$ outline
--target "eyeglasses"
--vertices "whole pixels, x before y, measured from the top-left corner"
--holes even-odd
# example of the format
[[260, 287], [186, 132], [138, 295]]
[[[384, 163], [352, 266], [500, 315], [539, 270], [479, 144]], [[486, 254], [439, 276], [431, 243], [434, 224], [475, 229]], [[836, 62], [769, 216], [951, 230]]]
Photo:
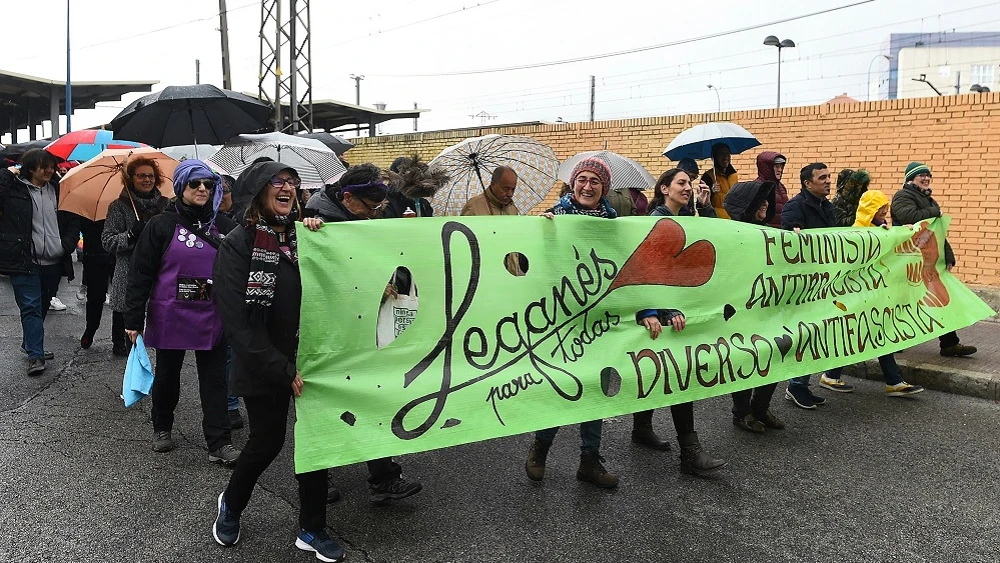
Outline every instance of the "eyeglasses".
[[155, 179], [155, 174], [134, 174], [133, 177], [139, 180], [150, 180]]
[[603, 185], [602, 181], [596, 178], [590, 178], [590, 179], [583, 177], [576, 177], [576, 184], [583, 186], [588, 184], [593, 187], [600, 187]]
[[272, 177], [270, 180], [270, 185], [276, 188], [281, 188], [286, 184], [294, 188], [298, 188], [301, 184], [301, 180], [298, 178], [292, 178], [286, 179], [279, 177]]
[[932, 177], [930, 173], [923, 172], [916, 175], [917, 178], [930, 178]]
[[372, 204], [362, 198], [358, 198], [359, 201], [369, 208], [370, 211], [375, 212], [380, 210], [384, 208], [388, 205], [388, 201], [384, 201], [378, 204]]
[[207, 191], [211, 191], [215, 189], [216, 185], [214, 181], [210, 180], [192, 180], [187, 183], [187, 188], [193, 190], [197, 190], [201, 187], [204, 187]]

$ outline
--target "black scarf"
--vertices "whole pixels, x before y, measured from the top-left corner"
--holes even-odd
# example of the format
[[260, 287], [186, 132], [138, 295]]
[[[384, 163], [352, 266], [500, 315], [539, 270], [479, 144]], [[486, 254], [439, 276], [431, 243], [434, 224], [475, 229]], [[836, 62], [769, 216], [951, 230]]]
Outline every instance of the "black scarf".
[[[297, 246], [294, 223], [294, 211], [293, 215], [276, 217], [267, 222], [261, 221], [255, 225], [249, 224], [245, 227], [248, 233], [253, 233], [254, 239], [246, 291], [246, 302], [251, 318], [265, 318], [273, 302], [281, 253], [285, 252], [287, 257], [297, 264]], [[288, 251], [283, 250], [279, 244], [279, 234], [273, 229], [273, 225], [287, 225], [286, 230], [281, 234], [287, 237]]]
[[156, 188], [147, 193], [140, 192], [126, 187], [123, 191], [119, 199], [129, 206], [133, 208], [138, 216], [138, 221], [147, 221], [164, 210], [168, 201]]

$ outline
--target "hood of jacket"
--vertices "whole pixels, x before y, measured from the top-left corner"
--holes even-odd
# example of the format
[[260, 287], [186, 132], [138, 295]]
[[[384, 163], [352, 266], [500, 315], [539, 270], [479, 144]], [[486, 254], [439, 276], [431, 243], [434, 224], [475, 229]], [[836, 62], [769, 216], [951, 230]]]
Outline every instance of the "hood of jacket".
[[341, 203], [331, 197], [330, 192], [334, 190], [326, 189], [321, 189], [314, 195], [309, 200], [306, 205], [306, 209], [315, 210], [322, 219], [326, 222], [337, 222], [348, 221], [357, 219], [345, 209]]
[[774, 162], [777, 157], [785, 158], [783, 154], [773, 151], [765, 151], [757, 155], [756, 162], [758, 173], [757, 181], [763, 182], [768, 181], [778, 184], [782, 184], [776, 177], [774, 171]]
[[[739, 182], [732, 187], [726, 195], [724, 202], [724, 207], [731, 218], [737, 221], [756, 224], [766, 224], [772, 220], [776, 212], [776, 183], [772, 181], [755, 182]], [[764, 221], [757, 221], [755, 217], [757, 211], [764, 201], [768, 201], [768, 208]]]
[[237, 180], [232, 192], [233, 205], [231, 212], [233, 217], [238, 218], [237, 221], [241, 223], [246, 211], [257, 196], [269, 183], [270, 179], [278, 173], [284, 170], [289, 170], [297, 174], [294, 168], [283, 163], [271, 161], [266, 161], [252, 165], [243, 171]]
[[879, 209], [889, 203], [887, 196], [878, 190], [868, 190], [861, 196], [856, 215], [855, 227], [868, 227], [877, 226], [872, 223], [874, 216]]

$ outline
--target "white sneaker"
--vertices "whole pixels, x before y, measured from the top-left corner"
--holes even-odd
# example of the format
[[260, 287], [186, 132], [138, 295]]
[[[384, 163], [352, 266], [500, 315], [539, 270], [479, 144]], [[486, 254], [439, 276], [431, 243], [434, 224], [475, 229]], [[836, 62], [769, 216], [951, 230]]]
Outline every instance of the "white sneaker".
[[61, 300], [56, 297], [52, 297], [49, 308], [54, 311], [66, 311], [67, 307]]
[[81, 285], [80, 289], [77, 293], [76, 296], [78, 300], [82, 301], [86, 299], [87, 297], [87, 286], [85, 285]]
[[109, 305], [110, 303], [110, 296], [111, 295], [107, 294], [106, 295], [105, 305]]

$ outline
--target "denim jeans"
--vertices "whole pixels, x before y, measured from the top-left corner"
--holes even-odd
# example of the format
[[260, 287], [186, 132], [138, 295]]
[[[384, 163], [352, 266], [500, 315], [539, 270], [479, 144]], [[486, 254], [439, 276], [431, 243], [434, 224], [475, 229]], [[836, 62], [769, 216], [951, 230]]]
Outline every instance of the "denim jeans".
[[[904, 381], [893, 354], [887, 354], [879, 357], [878, 358], [884, 381], [886, 385], [896, 385]], [[840, 367], [826, 372], [828, 378], [839, 380], [844, 368]]]
[[[592, 421], [584, 422], [579, 425], [581, 444], [580, 446], [581, 452], [599, 452], [600, 448], [603, 420], [599, 419]], [[551, 444], [557, 434], [559, 427], [536, 431], [535, 438], [543, 442]]]
[[[226, 360], [225, 377], [227, 388], [231, 389], [230, 382], [231, 360], [231, 347], [227, 346], [226, 355]], [[239, 410], [240, 404], [239, 397], [229, 394], [227, 397], [227, 409], [230, 411], [235, 411]]]
[[799, 386], [808, 387], [809, 383], [810, 375], [805, 375], [788, 379], [788, 386]]
[[16, 302], [20, 311], [20, 316], [22, 328], [22, 344], [30, 360], [41, 359], [45, 356], [44, 347], [44, 323], [49, 307], [49, 303], [56, 294], [62, 273], [62, 264], [45, 266], [37, 266], [37, 272], [30, 274], [16, 274], [9, 276]]

